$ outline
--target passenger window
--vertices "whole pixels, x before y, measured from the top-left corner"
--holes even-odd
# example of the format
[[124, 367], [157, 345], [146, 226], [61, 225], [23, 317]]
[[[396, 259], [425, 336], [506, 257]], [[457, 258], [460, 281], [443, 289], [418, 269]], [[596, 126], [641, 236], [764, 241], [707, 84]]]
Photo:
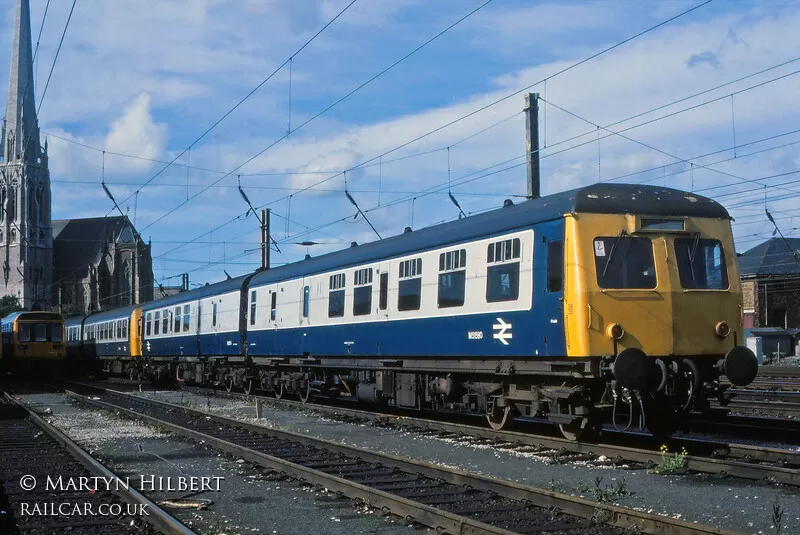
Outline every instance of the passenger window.
[[517, 300], [519, 295], [519, 278], [520, 266], [519, 262], [514, 262], [489, 267], [487, 271], [487, 287], [486, 296], [487, 302], [497, 302]]
[[309, 315], [310, 293], [310, 287], [305, 285], [303, 292], [303, 317], [307, 319]]
[[271, 321], [275, 322], [276, 320], [277, 295], [277, 291], [273, 291], [271, 295], [271, 309], [270, 315]]
[[440, 254], [439, 259], [438, 298], [438, 308], [445, 308], [463, 306], [465, 301], [466, 263], [466, 249], [461, 249]]
[[421, 287], [422, 265], [421, 258], [401, 262], [399, 267], [398, 300], [398, 311], [419, 310], [421, 302]]
[[181, 312], [182, 308], [179, 306], [174, 308], [173, 323], [173, 333], [181, 333], [181, 328], [182, 319]]
[[160, 328], [161, 320], [160, 322], [161, 315], [160, 311], [156, 311], [154, 314], [154, 335], [159, 335], [160, 333]]
[[489, 245], [487, 251], [487, 276], [486, 299], [489, 303], [496, 302], [513, 301], [519, 298], [519, 285], [521, 249], [520, 237], [495, 242]]
[[252, 290], [250, 296], [251, 300], [250, 309], [250, 326], [255, 325], [256, 319], [257, 301], [256, 303], [257, 295], [256, 290]]
[[564, 262], [563, 255], [563, 243], [560, 239], [559, 241], [552, 241], [548, 243], [547, 258], [547, 288], [548, 292], [561, 292], [563, 288], [563, 266]]
[[379, 306], [380, 310], [386, 310], [388, 307], [388, 280], [389, 274], [385, 272], [380, 274], [380, 287]]
[[166, 310], [163, 311], [162, 328], [162, 334], [168, 334], [169, 330], [170, 321], [168, 316], [169, 312]]
[[151, 335], [151, 331], [152, 317], [151, 313], [147, 313], [146, 316], [146, 336], [150, 336]]
[[190, 305], [184, 305], [183, 310], [183, 332], [188, 332], [190, 328], [190, 312], [191, 310]]
[[372, 267], [358, 270], [354, 274], [354, 291], [353, 316], [361, 316], [370, 314], [371, 310], [373, 271]]
[[344, 317], [345, 301], [345, 274], [339, 274], [330, 276], [329, 281], [329, 306], [328, 317]]

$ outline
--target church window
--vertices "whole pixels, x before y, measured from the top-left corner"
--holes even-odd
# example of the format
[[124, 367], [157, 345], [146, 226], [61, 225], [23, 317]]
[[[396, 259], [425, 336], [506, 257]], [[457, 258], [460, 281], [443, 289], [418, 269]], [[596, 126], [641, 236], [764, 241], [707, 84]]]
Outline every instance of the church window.
[[13, 187], [11, 187], [8, 192], [7, 211], [7, 216], [10, 221], [14, 221], [16, 218], [16, 189]]
[[146, 336], [150, 336], [151, 335], [152, 315], [149, 311], [146, 315], [146, 325], [145, 330]]
[[181, 313], [181, 306], [175, 307], [173, 318], [174, 318], [173, 328], [173, 332], [180, 333], [181, 331], [182, 318]]
[[2, 187], [0, 190], [0, 222], [3, 222], [5, 219], [6, 206], [7, 196], [6, 188]]
[[161, 315], [160, 311], [156, 311], [154, 315], [154, 335], [159, 335], [160, 329], [160, 325]]
[[190, 305], [184, 305], [183, 310], [183, 332], [188, 332], [190, 327]]
[[37, 217], [37, 221], [39, 225], [43, 224], [43, 220], [44, 221], [42, 208], [43, 202], [43, 185], [40, 183], [38, 186], [36, 194]]

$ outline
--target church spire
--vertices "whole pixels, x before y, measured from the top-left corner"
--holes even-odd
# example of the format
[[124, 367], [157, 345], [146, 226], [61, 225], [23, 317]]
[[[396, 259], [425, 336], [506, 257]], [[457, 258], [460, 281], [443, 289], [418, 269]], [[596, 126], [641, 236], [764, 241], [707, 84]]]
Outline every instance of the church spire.
[[21, 160], [23, 155], [26, 162], [36, 164], [39, 153], [39, 132], [36, 114], [33, 72], [33, 60], [29, 0], [17, 0], [10, 68], [8, 99], [5, 120], [4, 145], [2, 149], [4, 161], [9, 163]]

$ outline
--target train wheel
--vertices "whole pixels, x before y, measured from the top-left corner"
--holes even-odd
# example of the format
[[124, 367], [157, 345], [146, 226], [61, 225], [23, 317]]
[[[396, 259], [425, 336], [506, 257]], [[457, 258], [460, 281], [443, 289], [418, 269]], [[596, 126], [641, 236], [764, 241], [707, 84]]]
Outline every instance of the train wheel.
[[232, 376], [225, 380], [225, 387], [227, 392], [231, 392], [233, 389], [234, 384], [234, 380]]
[[274, 392], [275, 397], [276, 399], [280, 399], [283, 397], [284, 393], [284, 384], [281, 382], [278, 387]]
[[568, 424], [559, 424], [559, 429], [563, 437], [571, 441], [578, 441], [587, 439], [594, 433], [595, 429], [590, 418], [580, 418]]
[[250, 395], [253, 389], [253, 381], [251, 377], [250, 379], [248, 379], [244, 382], [243, 387], [244, 392], [246, 395]]
[[495, 408], [492, 412], [486, 414], [487, 421], [493, 430], [498, 431], [507, 427], [510, 421], [509, 419], [509, 415], [511, 411], [511, 406], [506, 406], [503, 410]]

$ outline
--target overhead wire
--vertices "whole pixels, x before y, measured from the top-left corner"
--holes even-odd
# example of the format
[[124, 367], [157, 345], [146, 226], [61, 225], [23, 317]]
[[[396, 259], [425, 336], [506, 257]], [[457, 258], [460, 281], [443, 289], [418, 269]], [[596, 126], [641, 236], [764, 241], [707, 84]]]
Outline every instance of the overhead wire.
[[[290, 61], [307, 47], [332, 24], [346, 12], [357, 0], [352, 0], [319, 30], [308, 39], [286, 60], [274, 70], [231, 108], [224, 113], [221, 117], [208, 128], [185, 149], [178, 154], [175, 158], [144, 183], [138, 190], [140, 190], [148, 185], [159, 176], [176, 161], [182, 157], [186, 152], [190, 150], [229, 116], [253, 95], [287, 65]], [[121, 201], [124, 205], [133, 195], [130, 195]]]

